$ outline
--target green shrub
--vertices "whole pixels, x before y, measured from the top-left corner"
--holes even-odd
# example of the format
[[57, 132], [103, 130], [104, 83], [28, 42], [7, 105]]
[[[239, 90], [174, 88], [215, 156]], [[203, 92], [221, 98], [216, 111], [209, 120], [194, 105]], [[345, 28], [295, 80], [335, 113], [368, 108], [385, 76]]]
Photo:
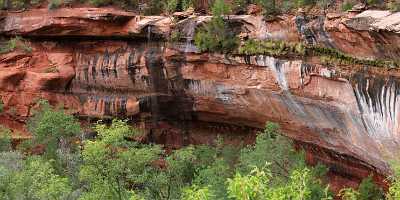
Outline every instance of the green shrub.
[[17, 9], [21, 9], [25, 7], [26, 5], [26, 1], [24, 0], [11, 0], [11, 2], [12, 8]]
[[231, 7], [222, 0], [215, 0], [215, 1], [212, 7], [211, 8], [213, 16], [215, 16], [215, 17], [229, 14], [231, 11]]
[[358, 200], [381, 200], [385, 199], [385, 195], [383, 190], [376, 185], [373, 181], [371, 176], [370, 176], [367, 178], [363, 179], [358, 188], [359, 196]]
[[392, 12], [396, 12], [400, 11], [400, 0], [394, 0], [388, 3], [388, 7]]
[[62, 1], [60, 0], [50, 0], [49, 4], [48, 5], [48, 9], [50, 10], [59, 8], [62, 4]]
[[313, 5], [316, 3], [316, 0], [297, 0], [297, 6], [300, 7], [308, 6]]
[[346, 0], [342, 3], [341, 7], [342, 11], [347, 11], [352, 9], [355, 4], [356, 3], [352, 0]]
[[227, 53], [232, 51], [237, 48], [239, 39], [229, 30], [222, 17], [213, 17], [213, 19], [203, 27], [198, 30], [195, 35], [195, 44], [198, 49], [203, 52], [220, 52]]
[[77, 148], [70, 141], [80, 133], [81, 133], [80, 124], [72, 115], [66, 114], [64, 110], [60, 109], [54, 109], [44, 100], [40, 100], [38, 103], [40, 108], [34, 112], [32, 117], [28, 120], [28, 128], [31, 133], [33, 133], [34, 139], [37, 144], [43, 144], [46, 146], [45, 151], [45, 156], [52, 159], [57, 160], [59, 155], [56, 150], [59, 148], [64, 152], [71, 152]]
[[190, 7], [194, 7], [195, 0], [181, 0], [180, 3], [181, 3], [181, 7], [184, 12], [186, 10]]
[[172, 13], [176, 11], [177, 9], [178, 4], [178, 0], [168, 0], [166, 6], [166, 10], [168, 13]]
[[11, 131], [8, 129], [2, 126], [0, 126], [0, 152], [6, 151], [10, 151], [11, 149]]
[[195, 185], [192, 186], [187, 188], [186, 187], [183, 191], [182, 200], [213, 200], [215, 196], [214, 195], [211, 190], [207, 187], [200, 188]]
[[286, 13], [289, 12], [297, 6], [292, 2], [294, 1], [290, 0], [285, 0], [283, 1], [282, 2], [281, 11]]
[[17, 36], [16, 38], [13, 38], [9, 40], [3, 45], [0, 48], [0, 53], [7, 53], [15, 50], [17, 46], [17, 41], [19, 40]]
[[59, 72], [58, 68], [56, 67], [58, 66], [52, 66], [48, 67], [45, 71], [45, 73], [55, 73]]
[[263, 14], [266, 16], [275, 15], [279, 13], [279, 8], [277, 6], [277, 1], [275, 0], [258, 0], [254, 2], [262, 6], [263, 10]]
[[340, 189], [339, 196], [344, 200], [359, 200], [359, 194], [360, 196], [359, 192], [358, 192], [352, 188], [345, 188], [341, 190]]
[[148, 3], [148, 7], [146, 8], [145, 13], [147, 15], [158, 15], [164, 11], [165, 9], [165, 2], [160, 0], [150, 0]]
[[42, 0], [30, 0], [30, 4], [36, 6], [34, 5], [39, 5], [41, 1]]
[[110, 5], [113, 1], [111, 0], [89, 0], [89, 2], [93, 5], [97, 7], [102, 6]]
[[235, 0], [233, 1], [233, 5], [232, 7], [235, 12], [235, 13], [242, 12], [246, 11], [246, 6], [247, 8], [248, 2], [245, 0]]
[[1, 99], [0, 97], [0, 113], [3, 112], [4, 108], [4, 104], [2, 100]]
[[13, 51], [17, 49], [17, 48], [21, 49], [26, 52], [30, 53], [32, 50], [28, 42], [21, 38], [22, 37], [17, 36], [17, 37], [9, 39], [6, 43], [0, 46], [0, 54], [4, 53], [8, 53]]
[[196, 32], [195, 37], [195, 44], [198, 49], [203, 52], [207, 51], [212, 52], [225, 52], [223, 53], [231, 52], [237, 48], [239, 40], [233, 32], [229, 28], [225, 22], [222, 16], [231, 13], [231, 8], [225, 4], [223, 0], [216, 0], [212, 7], [213, 17], [210, 22], [206, 24]]
[[377, 0], [367, 0], [367, 4], [370, 5], [374, 5], [379, 4], [383, 1]]

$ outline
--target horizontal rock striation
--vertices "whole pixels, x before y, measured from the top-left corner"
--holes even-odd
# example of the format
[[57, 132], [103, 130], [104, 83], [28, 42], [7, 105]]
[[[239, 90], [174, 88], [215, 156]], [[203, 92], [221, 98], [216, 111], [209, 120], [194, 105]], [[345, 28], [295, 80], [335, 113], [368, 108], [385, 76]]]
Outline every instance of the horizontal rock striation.
[[[246, 142], [254, 141], [254, 133], [264, 127], [266, 121], [272, 121], [280, 124], [285, 134], [296, 140], [299, 145], [307, 150], [310, 162], [322, 161], [332, 167], [332, 173], [358, 181], [370, 173], [376, 173], [376, 179], [382, 181], [381, 175], [389, 175], [388, 161], [395, 157], [400, 147], [399, 126], [399, 102], [400, 71], [396, 69], [369, 67], [359, 65], [330, 65], [313, 58], [287, 58], [262, 55], [247, 56], [200, 53], [193, 47], [192, 43], [195, 28], [209, 20], [210, 16], [192, 16], [174, 23], [171, 18], [159, 16], [140, 16], [112, 9], [66, 8], [53, 11], [35, 10], [19, 13], [3, 13], [0, 33], [7, 36], [19, 35], [42, 38], [35, 41], [31, 40], [32, 52], [16, 51], [0, 55], [0, 94], [8, 117], [0, 117], [1, 123], [14, 128], [14, 121], [22, 122], [31, 115], [37, 99], [48, 99], [51, 104], [62, 104], [72, 113], [83, 118], [109, 118], [116, 117], [129, 118], [147, 129], [147, 140], [165, 143], [174, 148], [191, 143], [208, 143], [218, 133], [231, 133]], [[384, 20], [394, 14], [386, 15], [366, 11], [353, 17], [330, 14], [316, 17], [304, 16], [281, 16], [273, 21], [266, 22], [260, 17], [247, 15], [227, 17], [230, 24], [241, 38], [280, 40], [288, 42], [300, 42], [334, 48], [357, 57], [393, 59], [399, 56], [398, 29], [389, 29]], [[180, 31], [183, 35], [182, 41], [177, 43], [162, 42], [157, 39], [167, 39], [172, 31]], [[126, 40], [110, 40], [123, 36]], [[342, 185], [341, 178], [336, 185]], [[98, 37], [95, 41], [91, 37]]]

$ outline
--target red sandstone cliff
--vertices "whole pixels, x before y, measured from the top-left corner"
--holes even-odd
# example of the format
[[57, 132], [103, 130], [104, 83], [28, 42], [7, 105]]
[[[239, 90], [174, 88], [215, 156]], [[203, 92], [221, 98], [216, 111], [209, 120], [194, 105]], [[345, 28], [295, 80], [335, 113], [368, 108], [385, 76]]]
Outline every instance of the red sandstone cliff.
[[[37, 99], [47, 99], [53, 104], [62, 104], [77, 116], [95, 118], [119, 117], [130, 118], [149, 130], [149, 138], [169, 145], [174, 148], [190, 143], [208, 143], [218, 133], [232, 134], [247, 142], [251, 142], [257, 130], [262, 128], [267, 120], [279, 123], [286, 134], [297, 141], [299, 145], [307, 150], [309, 162], [321, 161], [330, 166], [334, 187], [353, 185], [370, 173], [376, 173], [376, 179], [382, 182], [382, 176], [390, 172], [387, 163], [399, 149], [399, 86], [400, 70], [356, 65], [327, 65], [313, 58], [276, 58], [268, 56], [243, 56], [197, 53], [190, 42], [194, 28], [211, 18], [207, 16], [193, 16], [177, 22], [168, 17], [154, 16], [139, 16], [113, 9], [77, 8], [69, 9], [65, 8], [53, 11], [35, 10], [18, 13], [3, 13], [0, 34], [7, 36], [23, 36], [29, 39], [32, 52], [16, 51], [0, 55], [0, 96], [5, 105], [5, 114], [0, 115], [0, 123], [27, 134], [21, 126], [30, 115]], [[235, 31], [242, 37], [302, 42], [333, 48], [360, 58], [397, 59], [400, 54], [399, 13], [390, 13], [383, 11], [368, 11], [352, 17], [333, 13], [318, 17], [285, 15], [267, 23], [261, 17], [246, 15], [229, 17], [229, 23], [236, 24]], [[187, 37], [187, 43], [166, 43], [173, 30], [183, 32]]]

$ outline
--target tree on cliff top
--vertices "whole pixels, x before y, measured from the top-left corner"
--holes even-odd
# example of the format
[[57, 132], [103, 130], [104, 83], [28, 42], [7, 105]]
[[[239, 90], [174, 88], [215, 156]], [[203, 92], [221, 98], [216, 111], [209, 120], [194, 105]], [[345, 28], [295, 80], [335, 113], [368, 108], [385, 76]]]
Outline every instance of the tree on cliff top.
[[220, 52], [227, 53], [232, 51], [238, 47], [239, 41], [235, 34], [228, 26], [223, 17], [231, 12], [231, 7], [227, 4], [225, 4], [223, 0], [216, 0], [212, 7], [213, 16], [210, 22], [206, 24], [197, 31], [194, 38], [196, 47], [201, 51], [206, 52], [206, 51], [213, 52]]

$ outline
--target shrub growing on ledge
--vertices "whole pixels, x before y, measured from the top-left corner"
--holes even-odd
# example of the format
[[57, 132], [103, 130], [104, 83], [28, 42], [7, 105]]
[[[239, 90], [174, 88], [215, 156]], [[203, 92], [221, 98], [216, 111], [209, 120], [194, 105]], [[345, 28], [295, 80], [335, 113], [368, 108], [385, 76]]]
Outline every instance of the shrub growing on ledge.
[[391, 1], [388, 3], [388, 7], [391, 11], [396, 12], [400, 11], [400, 0], [394, 0], [392, 1]]
[[32, 49], [26, 41], [20, 37], [17, 36], [17, 37], [9, 39], [9, 40], [4, 43], [5, 44], [0, 45], [0, 54], [7, 53], [11, 52], [19, 48], [20, 49], [21, 49], [28, 53], [32, 51]]
[[235, 34], [231, 31], [225, 22], [223, 16], [227, 14], [231, 11], [230, 7], [225, 4], [222, 0], [217, 0], [212, 7], [213, 17], [211, 21], [198, 30], [195, 36], [195, 44], [199, 50], [203, 52], [207, 51], [212, 52], [223, 52], [225, 53], [230, 52], [237, 48], [239, 41]]
[[2, 113], [4, 108], [4, 104], [2, 100], [1, 99], [0, 97], [0, 113]]
[[211, 21], [198, 31], [195, 36], [195, 44], [199, 50], [203, 52], [207, 51], [212, 52], [223, 52], [225, 53], [233, 51], [238, 45], [238, 39], [233, 33], [229, 31], [222, 17], [214, 17]]

